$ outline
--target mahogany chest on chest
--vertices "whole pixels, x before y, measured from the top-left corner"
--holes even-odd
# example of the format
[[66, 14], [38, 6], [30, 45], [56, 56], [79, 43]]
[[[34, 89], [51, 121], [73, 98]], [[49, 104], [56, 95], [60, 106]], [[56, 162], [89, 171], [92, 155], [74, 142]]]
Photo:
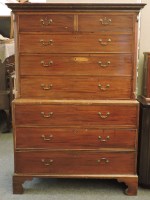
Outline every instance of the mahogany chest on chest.
[[13, 103], [14, 143], [15, 163], [15, 170], [13, 178], [13, 193], [23, 193], [22, 183], [26, 180], [34, 177], [69, 178], [105, 178], [116, 179], [120, 182], [124, 182], [128, 187], [126, 193], [134, 196], [137, 192], [137, 185], [138, 179], [136, 170], [137, 154], [137, 136], [139, 105], [136, 99], [136, 72], [137, 38], [137, 27], [138, 23], [137, 18], [139, 11], [145, 4], [56, 4], [7, 4], [13, 9], [15, 25], [16, 55], [16, 98]]

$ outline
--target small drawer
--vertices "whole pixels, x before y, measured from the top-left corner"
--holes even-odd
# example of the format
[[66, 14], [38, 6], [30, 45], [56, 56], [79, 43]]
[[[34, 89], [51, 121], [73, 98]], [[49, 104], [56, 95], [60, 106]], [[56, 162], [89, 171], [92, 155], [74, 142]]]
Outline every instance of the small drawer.
[[19, 60], [20, 58], [20, 71], [21, 75], [87, 75], [116, 76], [131, 76], [132, 74], [132, 66], [133, 62], [132, 55], [128, 54], [116, 54], [118, 55], [112, 54], [97, 54], [93, 55], [85, 54], [78, 55], [78, 54], [71, 56], [73, 55], [61, 54], [63, 55], [55, 54], [56, 55], [49, 54], [37, 55], [39, 56], [32, 54], [28, 55], [20, 55]]
[[105, 14], [79, 14], [78, 17], [78, 30], [82, 32], [101, 32], [105, 31], [113, 32], [132, 33], [133, 31], [133, 15], [112, 14], [108, 13], [103, 13]]
[[77, 53], [75, 52], [82, 53], [96, 53], [100, 52], [103, 53], [107, 52], [112, 53], [110, 52], [121, 53], [131, 53], [133, 50], [133, 36], [128, 34], [106, 34], [102, 33], [104, 34], [82, 34], [74, 35], [76, 34], [70, 35], [61, 35], [35, 34], [37, 35], [29, 34], [20, 34], [19, 40], [20, 42], [19, 47], [19, 51], [22, 53]]
[[56, 151], [45, 151], [19, 152], [15, 152], [15, 173], [22, 173], [35, 174], [39, 173], [51, 175], [70, 174], [85, 174], [96, 175], [101, 174], [99, 175], [106, 174], [135, 174], [136, 172], [135, 168], [136, 156], [136, 152], [109, 152], [87, 151]]
[[137, 133], [138, 132], [134, 129], [100, 129], [96, 128], [90, 129], [92, 128], [62, 127], [58, 128], [54, 127], [48, 128], [50, 127], [16, 127], [15, 131], [16, 135], [16, 140], [15, 144], [17, 149], [26, 148], [34, 148], [61, 149], [90, 149], [113, 148], [132, 149], [136, 149]]
[[20, 96], [23, 98], [34, 98], [41, 97], [39, 98], [61, 99], [115, 99], [130, 99], [131, 97], [131, 85], [132, 87], [131, 81], [131, 77], [108, 77], [86, 76], [43, 76], [42, 80], [40, 76], [30, 76], [26, 77], [26, 76], [21, 78], [20, 85]]
[[28, 103], [30, 102], [15, 104], [15, 117], [14, 115], [16, 125], [23, 125], [21, 126], [27, 125], [34, 126], [32, 125], [45, 126], [88, 126], [113, 126], [130, 127], [136, 127], [138, 119], [138, 103], [132, 104], [121, 104], [121, 102], [117, 103], [107, 103], [108, 102], [102, 104], [92, 105], [92, 102], [87, 103], [83, 104], [79, 101], [70, 104], [66, 102], [60, 101], [57, 106], [57, 101], [54, 101], [54, 104], [47, 104], [48, 101], [46, 100], [44, 105], [41, 105], [41, 100], [39, 100], [39, 103]]
[[19, 18], [19, 31], [22, 32], [70, 32], [74, 31], [74, 15], [70, 14], [42, 14], [38, 13], [36, 14], [28, 14], [20, 15]]

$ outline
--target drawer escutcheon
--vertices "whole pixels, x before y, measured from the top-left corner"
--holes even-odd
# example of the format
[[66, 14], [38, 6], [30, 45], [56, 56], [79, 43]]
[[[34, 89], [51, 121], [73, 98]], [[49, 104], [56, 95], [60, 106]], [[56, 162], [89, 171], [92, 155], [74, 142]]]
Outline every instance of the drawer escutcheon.
[[43, 61], [41, 61], [41, 65], [44, 67], [49, 67], [53, 65], [53, 61], [49, 61], [47, 64]]
[[42, 159], [41, 158], [41, 162], [46, 166], [50, 166], [53, 162], [53, 160], [51, 159], [46, 159], [48, 160]]
[[48, 141], [52, 140], [53, 136], [54, 135], [51, 135], [47, 136], [43, 135], [40, 137], [42, 137], [44, 141]]
[[105, 18], [98, 20], [100, 21], [102, 25], [109, 25], [112, 21], [113, 20], [106, 18], [108, 17], [103, 17]]
[[48, 84], [47, 87], [45, 84], [41, 84], [41, 88], [44, 90], [50, 90], [51, 89], [53, 85], [52, 84]]
[[49, 112], [48, 114], [45, 114], [45, 112], [41, 112], [41, 115], [45, 118], [50, 118], [53, 114], [53, 112]]
[[110, 88], [110, 84], [107, 84], [105, 87], [100, 84], [98, 86], [100, 90], [105, 91], [109, 88]]
[[45, 40], [41, 39], [40, 42], [43, 46], [46, 46], [53, 45], [53, 41], [54, 42], [52, 39], [48, 41], [43, 41]]
[[40, 19], [41, 24], [44, 26], [48, 26], [52, 24], [53, 20], [52, 19], [48, 19], [47, 17], [44, 19]]
[[98, 40], [102, 46], [107, 46], [111, 41], [110, 37], [106, 42], [102, 42], [104, 41], [101, 39]]
[[104, 68], [109, 66], [111, 62], [109, 61], [106, 62], [106, 64], [104, 64], [100, 61], [98, 61], [98, 64], [102, 67]]
[[97, 162], [100, 163], [109, 163], [110, 161], [106, 158], [100, 158], [102, 159], [98, 159]]
[[100, 117], [100, 118], [104, 119], [108, 118], [108, 117], [110, 114], [110, 112], [107, 112], [106, 115], [104, 115], [100, 112], [98, 112], [98, 114]]
[[101, 142], [107, 142], [110, 138], [110, 136], [106, 136], [106, 139], [102, 139], [101, 135], [100, 137], [99, 135], [98, 138]]

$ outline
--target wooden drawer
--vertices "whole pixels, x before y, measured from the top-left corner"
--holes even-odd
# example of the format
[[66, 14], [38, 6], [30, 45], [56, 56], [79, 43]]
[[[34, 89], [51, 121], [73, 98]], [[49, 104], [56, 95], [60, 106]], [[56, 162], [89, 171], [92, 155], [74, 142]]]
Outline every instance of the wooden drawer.
[[41, 76], [29, 76], [27, 77], [22, 77], [20, 81], [20, 93], [21, 97], [25, 98], [29, 97], [30, 98], [38, 97], [42, 98], [59, 99], [130, 99], [131, 97], [131, 77], [102, 77], [92, 76], [94, 77], [88, 76], [43, 76], [41, 79]]
[[106, 103], [108, 102], [102, 104], [94, 105], [90, 102], [90, 103], [80, 105], [81, 103], [80, 101], [75, 104], [67, 104], [59, 102], [60, 104], [56, 105], [52, 104], [41, 105], [41, 101], [39, 101], [39, 104], [32, 104], [22, 103], [15, 105], [15, 121], [16, 125], [29, 125], [34, 126], [32, 125], [45, 126], [77, 126], [75, 125], [84, 126], [105, 126], [103, 125], [112, 126], [119, 126], [117, 125], [128, 127], [136, 127], [138, 119], [138, 104], [127, 104], [123, 105], [115, 103], [114, 104]]
[[19, 31], [22, 32], [60, 32], [70, 32], [74, 31], [74, 15], [72, 14], [47, 14], [35, 13], [37, 14], [32, 14], [20, 15], [19, 18]]
[[136, 153], [132, 152], [107, 152], [89, 151], [41, 151], [43, 152], [37, 151], [33, 151], [29, 152], [15, 152], [15, 173], [25, 173], [34, 174], [39, 173], [51, 175], [54, 174], [60, 175], [58, 174], [90, 174], [90, 175], [94, 174], [98, 175], [99, 174], [135, 174], [135, 157]]
[[60, 149], [92, 149], [109, 148], [136, 149], [137, 135], [136, 130], [132, 129], [98, 129], [94, 128], [92, 129], [88, 128], [68, 127], [59, 127], [61, 128], [53, 127], [50, 128], [46, 127], [16, 127], [15, 131], [16, 135], [16, 148], [37, 148]]
[[132, 35], [126, 34], [128, 35], [118, 34], [119, 35], [113, 34], [96, 34], [98, 35], [93, 34], [89, 34], [59, 35], [55, 35], [41, 34], [37, 35], [31, 34], [20, 34], [19, 40], [20, 42], [19, 47], [19, 51], [23, 53], [74, 53], [78, 52], [79, 53], [106, 52], [116, 52], [120, 53], [122, 52], [126, 53], [130, 53], [134, 50], [133, 47], [133, 39]]
[[105, 31], [114, 32], [112, 31], [121, 32], [127, 32], [132, 33], [133, 29], [133, 15], [127, 15], [117, 14], [105, 13], [103, 14], [79, 14], [78, 17], [78, 29], [79, 31], [94, 32], [101, 32]]
[[47, 54], [39, 55], [31, 54], [33, 55], [20, 55], [20, 74], [23, 75], [87, 75], [116, 76], [130, 76], [132, 73], [132, 55], [128, 54], [116, 54], [118, 55], [112, 54], [99, 54], [91, 55], [87, 54], [83, 55], [78, 55], [78, 54], [71, 56], [73, 55], [61, 54], [63, 55], [55, 54], [56, 55], [51, 54], [45, 55]]

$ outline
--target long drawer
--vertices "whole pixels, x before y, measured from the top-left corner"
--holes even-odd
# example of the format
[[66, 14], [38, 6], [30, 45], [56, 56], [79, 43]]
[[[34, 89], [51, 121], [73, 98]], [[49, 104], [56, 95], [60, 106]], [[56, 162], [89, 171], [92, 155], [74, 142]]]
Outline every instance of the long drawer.
[[20, 93], [21, 97], [25, 98], [30, 97], [35, 97], [55, 99], [109, 99], [130, 99], [131, 97], [131, 77], [98, 77], [92, 76], [94, 77], [88, 76], [43, 76], [41, 80], [41, 76], [29, 76], [27, 77], [22, 77], [20, 81]]
[[117, 126], [119, 125], [127, 127], [137, 127], [138, 115], [138, 104], [129, 104], [123, 105], [111, 104], [107, 103], [102, 105], [101, 104], [97, 105], [93, 105], [89, 104], [85, 105], [80, 105], [80, 102], [74, 105], [64, 104], [53, 105], [49, 104], [45, 105], [37, 104], [24, 104], [22, 103], [15, 105], [14, 116], [16, 125], [29, 125], [33, 126], [34, 125], [43, 126], [47, 125], [48, 126], [70, 126], [74, 125], [74, 126], [78, 125], [83, 126], [101, 126], [105, 125], [110, 126]]
[[57, 175], [62, 174], [71, 174], [75, 175], [80, 174], [88, 174], [92, 175], [97, 174], [95, 175], [102, 174], [135, 174], [135, 170], [136, 152], [109, 152], [87, 151], [52, 151], [41, 151], [19, 152], [15, 152], [15, 173], [23, 173], [34, 174], [39, 173], [52, 175], [57, 174]]
[[137, 135], [136, 130], [134, 129], [100, 129], [92, 128], [94, 129], [89, 128], [67, 127], [50, 127], [52, 128], [46, 127], [16, 127], [15, 129], [16, 139], [15, 146], [17, 149], [26, 148], [37, 148], [60, 149], [91, 149], [110, 148], [135, 149], [136, 149]]
[[19, 51], [22, 53], [73, 53], [77, 53], [75, 52], [82, 53], [111, 52], [115, 52], [122, 53], [120, 52], [129, 53], [133, 52], [133, 36], [129, 34], [104, 34], [100, 33], [102, 34], [86, 34], [60, 35], [54, 34], [56, 35], [40, 34], [20, 34], [19, 37]]
[[94, 55], [86, 54], [74, 54], [76, 55], [64, 54], [61, 55], [57, 54], [52, 54], [34, 55], [36, 54], [28, 55], [23, 55], [21, 54], [19, 58], [20, 72], [21, 75], [87, 75], [116, 76], [131, 76], [132, 74], [132, 62], [133, 64], [132, 58], [133, 60], [132, 54], [116, 54], [118, 55], [112, 54], [92, 54]]

